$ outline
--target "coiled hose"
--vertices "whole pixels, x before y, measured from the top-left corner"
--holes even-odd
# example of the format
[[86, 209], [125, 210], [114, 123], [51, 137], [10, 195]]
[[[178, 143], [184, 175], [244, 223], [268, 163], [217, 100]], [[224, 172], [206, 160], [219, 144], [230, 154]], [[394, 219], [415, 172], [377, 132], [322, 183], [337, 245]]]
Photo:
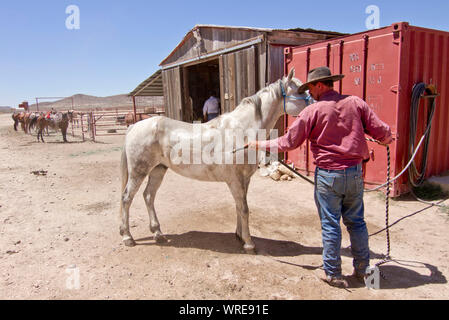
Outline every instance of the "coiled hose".
[[[412, 161], [408, 172], [410, 185], [416, 188], [420, 186], [424, 181], [427, 165], [428, 150], [432, 121], [435, 111], [435, 97], [432, 96], [428, 98], [429, 100], [430, 108], [427, 115], [427, 127], [424, 134], [425, 138], [423, 149], [423, 154], [420, 168], [418, 170], [415, 160]], [[417, 83], [413, 88], [412, 94], [410, 116], [410, 126], [409, 149], [409, 157], [410, 159], [415, 152], [415, 143], [418, 126], [418, 119], [420, 103], [421, 99], [426, 92], [431, 95], [434, 94], [427, 88], [425, 83]]]

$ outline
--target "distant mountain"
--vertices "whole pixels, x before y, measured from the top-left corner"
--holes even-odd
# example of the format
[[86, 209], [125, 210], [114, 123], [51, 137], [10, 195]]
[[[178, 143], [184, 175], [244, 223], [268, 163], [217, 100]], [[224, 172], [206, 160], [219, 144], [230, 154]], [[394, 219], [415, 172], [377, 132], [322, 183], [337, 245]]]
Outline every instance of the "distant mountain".
[[[126, 94], [123, 94], [105, 97], [99, 97], [81, 94], [74, 94], [76, 95], [59, 100], [50, 102], [44, 101], [39, 101], [39, 111], [51, 110], [53, 108], [62, 111], [66, 111], [71, 109], [80, 110], [78, 109], [89, 110], [120, 109], [132, 109], [133, 105], [132, 98]], [[146, 107], [150, 107], [163, 108], [164, 104], [164, 100], [163, 97], [136, 97], [136, 107], [140, 109]], [[37, 111], [37, 105], [33, 103], [30, 107], [31, 111]]]
[[9, 113], [14, 111], [15, 109], [11, 107], [7, 106], [0, 106], [0, 113]]

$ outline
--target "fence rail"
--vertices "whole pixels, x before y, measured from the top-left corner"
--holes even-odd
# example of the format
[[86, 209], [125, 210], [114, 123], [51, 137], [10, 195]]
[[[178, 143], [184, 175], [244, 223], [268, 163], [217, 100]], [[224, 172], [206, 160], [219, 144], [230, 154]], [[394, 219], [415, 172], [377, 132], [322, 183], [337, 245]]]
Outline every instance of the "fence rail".
[[[96, 137], [103, 136], [108, 136], [125, 135], [129, 125], [136, 122], [133, 111], [114, 109], [116, 110], [93, 111], [83, 112], [75, 111], [71, 120], [69, 129], [72, 135], [81, 137], [84, 140], [89, 139], [96, 142]], [[154, 109], [154, 113], [148, 115], [150, 116], [156, 116], [165, 113], [160, 109]], [[136, 113], [137, 115], [142, 114], [149, 114], [145, 112], [149, 109], [138, 109]]]

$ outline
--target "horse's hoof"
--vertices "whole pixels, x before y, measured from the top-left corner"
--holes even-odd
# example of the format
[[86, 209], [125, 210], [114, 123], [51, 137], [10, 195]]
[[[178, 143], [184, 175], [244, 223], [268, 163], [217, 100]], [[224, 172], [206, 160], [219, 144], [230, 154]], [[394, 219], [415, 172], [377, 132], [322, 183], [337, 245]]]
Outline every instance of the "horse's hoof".
[[162, 233], [160, 229], [160, 225], [156, 225], [152, 226], [151, 223], [149, 227], [151, 232], [156, 234], [160, 233], [158, 234], [162, 234]]
[[164, 235], [156, 233], [154, 236], [154, 241], [155, 239], [156, 243], [167, 243], [168, 241], [168, 240]]
[[245, 244], [243, 247], [243, 250], [244, 248], [246, 254], [255, 255], [257, 255], [257, 253], [254, 245], [249, 245]]
[[137, 244], [136, 243], [132, 238], [130, 238], [123, 240], [123, 241], [125, 245], [125, 246], [129, 247], [133, 247]]

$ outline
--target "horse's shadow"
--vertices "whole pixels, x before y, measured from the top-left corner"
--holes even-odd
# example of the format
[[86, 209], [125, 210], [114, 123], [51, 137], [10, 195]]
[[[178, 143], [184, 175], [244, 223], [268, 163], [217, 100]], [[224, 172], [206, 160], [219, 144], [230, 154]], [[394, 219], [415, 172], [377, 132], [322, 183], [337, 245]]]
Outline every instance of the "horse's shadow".
[[[146, 245], [150, 246], [154, 245], [181, 248], [193, 248], [231, 254], [239, 254], [244, 253], [241, 241], [232, 233], [205, 232], [199, 231], [191, 231], [181, 234], [164, 234], [166, 241], [156, 243], [153, 236], [143, 238], [135, 240], [138, 245]], [[322, 247], [314, 247], [304, 246], [296, 242], [292, 241], [269, 239], [251, 236], [256, 246], [257, 254], [278, 257], [290, 257], [302, 255], [322, 255]], [[351, 257], [351, 252], [350, 248], [342, 248], [341, 255]], [[383, 259], [383, 255], [371, 252], [371, 257], [377, 259]]]
[[[182, 234], [170, 234], [164, 235], [166, 241], [162, 242], [155, 242], [153, 236], [136, 239], [136, 245], [155, 246], [162, 246], [180, 248], [192, 248], [230, 254], [244, 254], [242, 243], [236, 237], [234, 233], [225, 233], [194, 231], [190, 231]], [[435, 266], [425, 263], [395, 260], [390, 263], [380, 266], [381, 272], [385, 275], [386, 279], [380, 279], [380, 289], [396, 289], [417, 287], [428, 284], [443, 284], [447, 283], [445, 276]], [[290, 241], [269, 239], [251, 236], [256, 246], [258, 255], [275, 257], [278, 262], [309, 270], [316, 270], [322, 266], [302, 265], [280, 260], [279, 257], [292, 257], [304, 255], [322, 255], [322, 247], [304, 246], [296, 242]], [[430, 275], [426, 276], [406, 267], [412, 267], [426, 269], [430, 271]], [[383, 255], [371, 251], [370, 254], [372, 260], [371, 263], [374, 264], [376, 259], [384, 259]], [[350, 248], [342, 248], [341, 252], [341, 256], [352, 257]], [[351, 281], [351, 287], [363, 287], [364, 285], [360, 284], [356, 281]], [[402, 266], [393, 265], [393, 263], [401, 265]]]
[[[160, 246], [164, 246], [180, 248], [193, 248], [231, 254], [240, 254], [244, 253], [240, 240], [232, 233], [203, 232], [199, 231], [191, 231], [181, 234], [165, 234], [166, 241], [156, 243], [153, 236], [137, 239], [136, 240], [137, 245]], [[251, 236], [257, 248], [257, 254], [263, 255], [267, 255], [275, 257], [296, 256], [306, 254], [312, 254], [321, 255], [321, 247], [307, 247], [292, 241], [275, 240]]]
[[58, 141], [48, 141], [47, 143], [47, 141], [44, 143], [53, 144], [80, 144], [85, 142], [81, 141], [67, 141], [65, 142], [61, 140], [56, 140]]

